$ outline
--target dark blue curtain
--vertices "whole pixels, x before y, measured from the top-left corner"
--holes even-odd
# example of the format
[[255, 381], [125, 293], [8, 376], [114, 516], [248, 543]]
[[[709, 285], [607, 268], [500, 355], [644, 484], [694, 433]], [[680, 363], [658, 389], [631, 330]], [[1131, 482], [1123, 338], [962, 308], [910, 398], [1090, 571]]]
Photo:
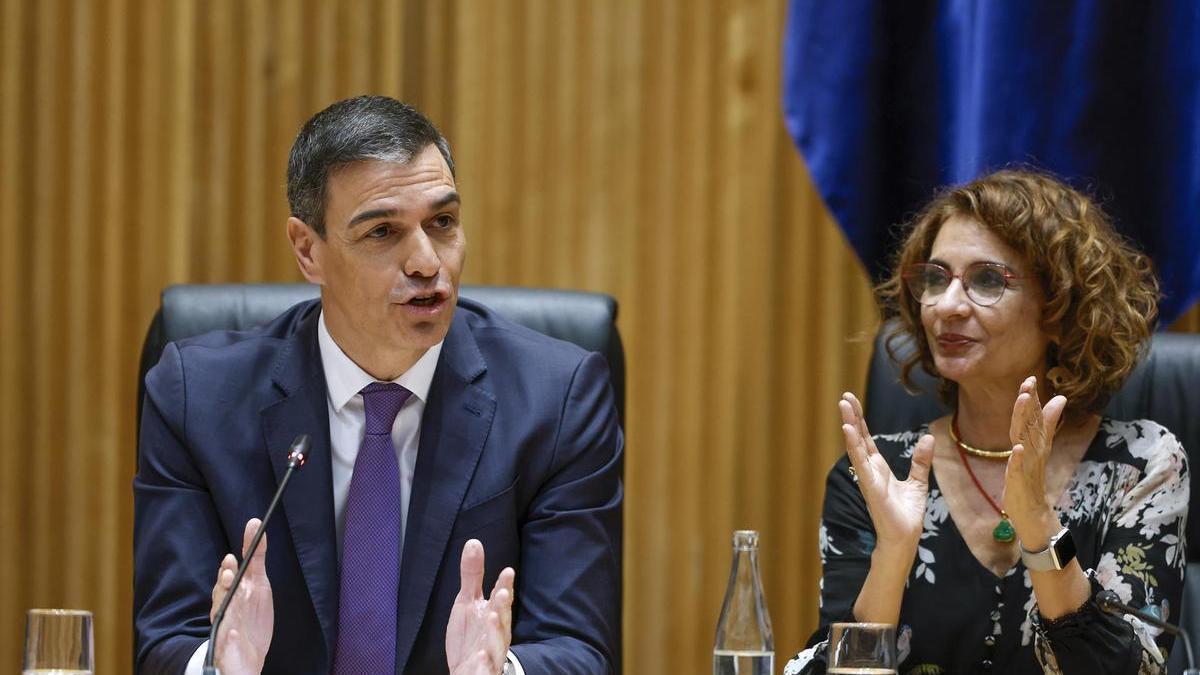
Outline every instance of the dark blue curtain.
[[878, 280], [895, 245], [899, 226], [931, 197], [938, 186], [966, 181], [1000, 167], [1022, 165], [1048, 170], [1098, 198], [1119, 228], [1153, 258], [1163, 284], [1162, 323], [1173, 321], [1200, 296], [1200, 3], [1195, 0], [948, 0], [943, 2], [899, 0], [792, 0], [784, 47], [784, 111], [788, 129], [803, 155], [820, 192], [868, 270]]

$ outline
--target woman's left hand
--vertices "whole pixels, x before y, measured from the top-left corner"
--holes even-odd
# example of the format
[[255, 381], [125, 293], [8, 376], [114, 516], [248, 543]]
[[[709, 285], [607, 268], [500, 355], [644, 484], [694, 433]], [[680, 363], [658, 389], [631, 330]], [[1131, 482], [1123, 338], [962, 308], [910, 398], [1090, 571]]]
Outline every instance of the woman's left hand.
[[1013, 444], [1013, 454], [1008, 458], [1003, 504], [1025, 549], [1035, 551], [1045, 549], [1049, 540], [1062, 527], [1046, 495], [1046, 465], [1051, 453], [1055, 433], [1067, 402], [1064, 396], [1054, 396], [1043, 408], [1038, 397], [1036, 377], [1031, 376], [1022, 383], [1014, 407], [1010, 425], [1010, 439]]

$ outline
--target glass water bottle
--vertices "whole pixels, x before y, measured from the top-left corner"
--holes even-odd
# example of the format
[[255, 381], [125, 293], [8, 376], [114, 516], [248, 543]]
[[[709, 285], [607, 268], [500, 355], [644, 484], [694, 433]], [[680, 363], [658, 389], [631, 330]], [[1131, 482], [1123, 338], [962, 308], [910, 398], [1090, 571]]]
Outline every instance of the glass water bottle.
[[740, 530], [733, 534], [733, 558], [729, 581], [717, 627], [713, 656], [713, 675], [773, 675], [774, 659], [772, 629], [763, 591], [758, 562], [758, 531]]

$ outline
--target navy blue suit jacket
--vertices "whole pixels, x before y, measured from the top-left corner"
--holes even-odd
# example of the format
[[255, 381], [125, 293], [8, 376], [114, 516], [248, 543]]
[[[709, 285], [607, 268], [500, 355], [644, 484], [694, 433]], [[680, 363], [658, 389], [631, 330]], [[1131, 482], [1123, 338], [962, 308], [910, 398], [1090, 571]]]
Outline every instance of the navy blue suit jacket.
[[[604, 358], [506, 321], [475, 302], [460, 300], [441, 354], [424, 413], [401, 562], [397, 638], [398, 673], [445, 673], [444, 637], [449, 611], [459, 587], [459, 557], [467, 539], [481, 539], [486, 551], [485, 594], [505, 565], [517, 569], [512, 648], [528, 672], [619, 672], [623, 440]], [[297, 434], [309, 434], [313, 445], [308, 464], [294, 476], [268, 529], [267, 569], [274, 596], [275, 629], [264, 673], [326, 673], [332, 665], [340, 578], [335, 540], [326, 388], [316, 333], [319, 300], [296, 305], [263, 328], [247, 332], [218, 332], [168, 345], [159, 363], [147, 375], [138, 472], [134, 481], [135, 633], [138, 672], [178, 674], [208, 633], [211, 590], [220, 558], [232, 550], [239, 553], [244, 522], [264, 512], [284, 470], [288, 445]]]

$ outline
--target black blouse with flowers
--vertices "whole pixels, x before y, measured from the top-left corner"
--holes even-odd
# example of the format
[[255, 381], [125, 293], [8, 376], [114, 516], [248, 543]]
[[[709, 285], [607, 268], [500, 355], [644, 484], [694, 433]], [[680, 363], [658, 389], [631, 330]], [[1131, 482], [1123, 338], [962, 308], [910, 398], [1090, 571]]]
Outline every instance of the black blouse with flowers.
[[[1028, 572], [1020, 561], [1002, 577], [997, 577], [974, 557], [950, 517], [946, 501], [931, 470], [929, 496], [917, 556], [903, 597], [897, 634], [901, 674], [924, 675], [971, 672], [1072, 674], [1163, 673], [1172, 638], [1130, 616], [1120, 617], [1104, 613], [1090, 601], [1077, 612], [1050, 623], [1041, 621]], [[1124, 603], [1143, 608], [1167, 620], [1178, 619], [1185, 559], [1184, 536], [1189, 493], [1187, 458], [1179, 442], [1164, 428], [1151, 421], [1122, 422], [1104, 419], [1055, 509], [1073, 535], [1080, 565], [1087, 571], [1094, 592], [1104, 588], [1114, 591]], [[829, 623], [853, 620], [852, 608], [867, 575], [876, 539], [865, 501], [852, 479], [844, 456], [829, 474], [819, 539], [823, 567], [820, 626], [805, 649], [785, 665], [784, 675], [825, 673], [825, 650]], [[897, 476], [906, 478], [917, 441], [927, 428], [874, 438], [879, 449]]]

